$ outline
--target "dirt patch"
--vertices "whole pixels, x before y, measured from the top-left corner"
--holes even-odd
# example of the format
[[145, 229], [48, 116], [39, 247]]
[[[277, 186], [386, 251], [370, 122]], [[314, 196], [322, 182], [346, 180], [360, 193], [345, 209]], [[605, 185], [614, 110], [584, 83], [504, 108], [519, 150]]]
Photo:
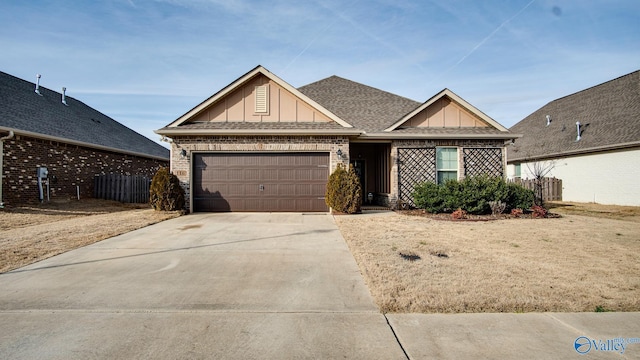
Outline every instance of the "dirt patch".
[[124, 204], [117, 202], [92, 199], [86, 199], [79, 201], [53, 202], [37, 206], [19, 207], [10, 207], [0, 210], [0, 273], [36, 262], [61, 253], [175, 217], [180, 216], [180, 212], [158, 212], [150, 209], [148, 205]]
[[532, 312], [546, 311], [569, 312], [591, 312], [601, 309], [616, 311], [640, 311], [640, 222], [628, 221], [633, 218], [627, 215], [623, 221], [600, 217], [565, 214], [562, 218], [542, 219], [517, 219], [471, 222], [441, 221], [422, 216], [409, 216], [396, 213], [382, 213], [334, 217], [355, 258], [377, 304], [383, 312], [454, 313], [477, 312]]

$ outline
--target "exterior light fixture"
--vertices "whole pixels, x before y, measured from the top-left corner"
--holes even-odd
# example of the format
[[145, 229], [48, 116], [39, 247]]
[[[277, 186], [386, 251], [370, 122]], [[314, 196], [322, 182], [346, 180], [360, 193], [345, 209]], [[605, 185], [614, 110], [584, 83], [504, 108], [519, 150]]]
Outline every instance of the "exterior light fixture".
[[185, 149], [183, 149], [180, 151], [180, 155], [182, 159], [188, 158], [187, 157], [187, 153]]
[[341, 150], [342, 149], [338, 149], [336, 153], [336, 155], [337, 155], [339, 159], [343, 159], [343, 154]]

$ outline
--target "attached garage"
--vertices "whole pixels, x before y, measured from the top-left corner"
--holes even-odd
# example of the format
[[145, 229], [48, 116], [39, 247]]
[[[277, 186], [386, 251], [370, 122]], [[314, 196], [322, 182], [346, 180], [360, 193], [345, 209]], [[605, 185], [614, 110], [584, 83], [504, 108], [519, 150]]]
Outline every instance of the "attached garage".
[[194, 153], [193, 158], [193, 183], [192, 190], [194, 211], [201, 212], [239, 211], [252, 212], [324, 212], [329, 211], [324, 199], [329, 173], [329, 153]]

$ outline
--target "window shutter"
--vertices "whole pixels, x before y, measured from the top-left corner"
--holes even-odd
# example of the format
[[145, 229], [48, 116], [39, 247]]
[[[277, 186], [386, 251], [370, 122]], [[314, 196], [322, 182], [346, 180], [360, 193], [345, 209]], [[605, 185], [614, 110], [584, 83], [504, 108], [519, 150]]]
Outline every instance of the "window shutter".
[[255, 90], [255, 113], [268, 113], [269, 96], [268, 85], [264, 85], [260, 86], [256, 86]]

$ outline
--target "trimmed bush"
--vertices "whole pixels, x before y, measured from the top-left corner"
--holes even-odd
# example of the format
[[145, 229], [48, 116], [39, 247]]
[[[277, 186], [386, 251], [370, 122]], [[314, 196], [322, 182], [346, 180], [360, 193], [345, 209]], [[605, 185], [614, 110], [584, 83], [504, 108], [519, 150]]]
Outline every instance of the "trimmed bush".
[[508, 195], [504, 202], [506, 202], [507, 206], [506, 210], [509, 211], [513, 209], [527, 209], [531, 208], [534, 204], [534, 190], [529, 190], [518, 184], [514, 183], [507, 183], [507, 190]]
[[517, 184], [506, 183], [504, 179], [485, 175], [466, 177], [463, 181], [450, 180], [441, 185], [430, 182], [426, 182], [416, 186], [412, 195], [416, 207], [432, 213], [451, 212], [459, 208], [470, 214], [492, 214], [491, 202], [500, 202], [505, 204], [504, 210], [510, 211], [515, 208], [528, 209], [533, 205], [533, 191], [528, 190]]
[[348, 172], [343, 164], [339, 163], [335, 171], [330, 175], [327, 186], [325, 201], [327, 205], [335, 211], [350, 214], [358, 213], [361, 211], [362, 197], [362, 189], [359, 178], [356, 173], [352, 165], [350, 165]]
[[169, 172], [168, 168], [162, 167], [157, 171], [152, 180], [150, 188], [150, 203], [153, 208], [158, 211], [166, 211], [183, 210], [185, 203], [185, 198], [184, 189], [180, 186], [179, 179], [174, 175]]
[[443, 195], [442, 187], [432, 182], [425, 182], [419, 184], [416, 186], [412, 195], [416, 207], [431, 213], [437, 213], [444, 212], [445, 207], [444, 203], [445, 203]]

